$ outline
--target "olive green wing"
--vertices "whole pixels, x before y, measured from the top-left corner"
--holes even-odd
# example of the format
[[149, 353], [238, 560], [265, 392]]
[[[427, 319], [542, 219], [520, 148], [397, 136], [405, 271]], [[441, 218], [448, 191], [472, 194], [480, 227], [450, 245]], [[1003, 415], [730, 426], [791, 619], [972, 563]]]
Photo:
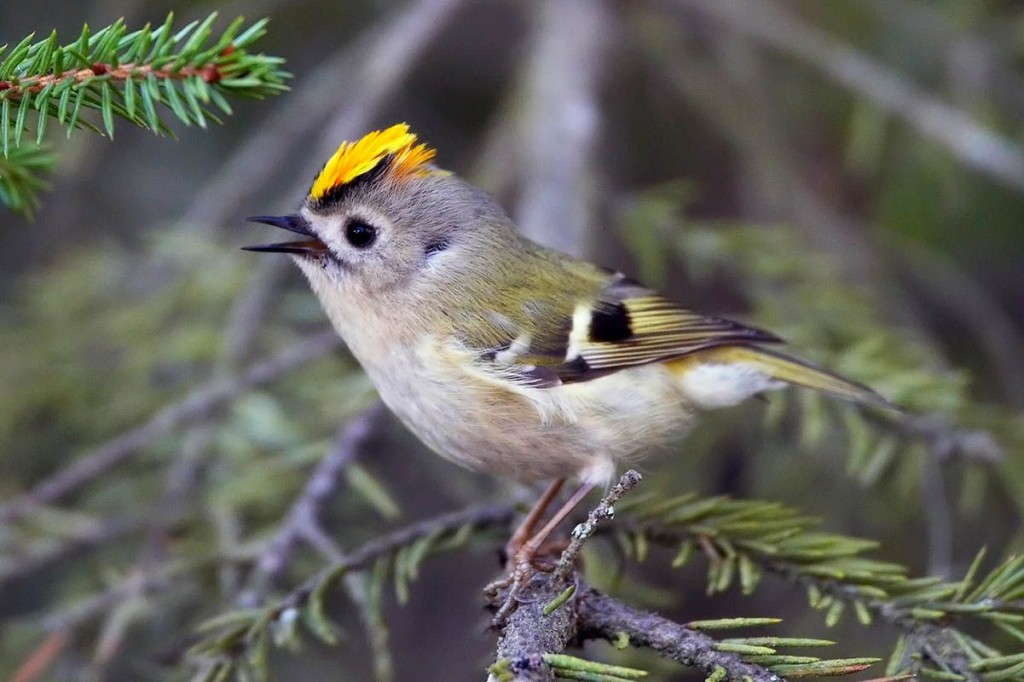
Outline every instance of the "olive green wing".
[[485, 361], [516, 368], [521, 374], [521, 380], [534, 386], [547, 387], [590, 380], [622, 369], [679, 358], [695, 352], [720, 346], [778, 343], [782, 340], [771, 333], [723, 318], [704, 316], [681, 307], [672, 301], [620, 275], [608, 276], [594, 294], [564, 303], [536, 301], [529, 316], [505, 342], [483, 353]]
[[727, 345], [782, 342], [774, 334], [727, 319], [702, 315], [683, 308], [672, 301], [648, 290], [630, 288], [624, 292], [610, 291], [588, 307], [579, 306], [574, 315], [574, 326], [566, 356], [565, 369], [579, 368], [577, 380], [629, 367], [679, 358], [702, 350]]

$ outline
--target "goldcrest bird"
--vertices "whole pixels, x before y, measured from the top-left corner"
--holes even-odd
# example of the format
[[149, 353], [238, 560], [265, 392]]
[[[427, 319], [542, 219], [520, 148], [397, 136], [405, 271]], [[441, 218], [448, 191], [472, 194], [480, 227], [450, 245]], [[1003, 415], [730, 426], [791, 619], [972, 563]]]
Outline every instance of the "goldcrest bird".
[[[544, 499], [549, 502], [565, 478], [583, 483], [573, 502], [593, 487], [610, 483], [618, 467], [679, 438], [691, 427], [700, 410], [728, 407], [760, 393], [793, 384], [865, 405], [891, 406], [871, 389], [765, 347], [781, 341], [774, 334], [736, 322], [694, 313], [625, 276], [544, 247], [522, 236], [500, 206], [481, 190], [430, 163], [435, 154], [402, 124], [342, 144], [319, 173], [297, 215], [251, 218], [299, 234], [301, 240], [253, 247], [249, 250], [290, 254], [307, 278], [332, 323], [374, 383], [383, 401], [430, 449], [466, 467], [525, 482], [556, 479]], [[520, 549], [532, 526], [518, 530], [509, 550]], [[569, 512], [564, 508], [548, 526], [548, 531]], [[529, 519], [535, 524], [541, 511], [536, 508]]]

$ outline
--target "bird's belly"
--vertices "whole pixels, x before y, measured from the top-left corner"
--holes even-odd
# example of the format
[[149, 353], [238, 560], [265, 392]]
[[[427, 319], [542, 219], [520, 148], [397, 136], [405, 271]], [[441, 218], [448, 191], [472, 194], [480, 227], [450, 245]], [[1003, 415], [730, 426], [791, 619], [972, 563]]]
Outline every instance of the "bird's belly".
[[458, 369], [467, 365], [440, 361], [434, 349], [428, 352], [421, 348], [388, 367], [366, 367], [387, 406], [429, 447], [445, 457], [469, 468], [526, 482], [554, 478], [580, 478], [601, 484], [613, 476], [618, 462], [633, 460], [684, 435], [692, 420], [692, 410], [685, 403], [670, 372], [659, 364], [625, 370], [586, 382], [548, 388], [516, 387], [501, 379]]

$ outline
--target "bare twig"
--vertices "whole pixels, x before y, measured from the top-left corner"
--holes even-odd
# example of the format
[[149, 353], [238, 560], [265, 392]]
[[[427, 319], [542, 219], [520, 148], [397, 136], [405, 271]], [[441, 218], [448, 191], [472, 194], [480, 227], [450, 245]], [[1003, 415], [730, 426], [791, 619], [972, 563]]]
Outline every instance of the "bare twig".
[[[251, 575], [249, 589], [238, 600], [247, 605], [256, 604], [270, 582], [278, 578], [291, 559], [295, 546], [302, 539], [322, 545], [318, 540], [321, 530], [318, 519], [322, 507], [337, 489], [342, 474], [366, 444], [383, 413], [383, 407], [378, 403], [362, 414], [352, 419], [340, 429], [335, 444], [310, 476], [303, 491], [292, 507], [275, 536], [271, 539]], [[336, 561], [345, 560], [339, 557]]]
[[11, 682], [33, 682], [41, 677], [65, 648], [69, 640], [68, 631], [55, 631], [48, 636], [30, 655], [18, 668], [11, 679]]
[[626, 472], [594, 509], [590, 511], [586, 520], [574, 528], [569, 544], [562, 554], [552, 576], [552, 580], [557, 584], [562, 583], [568, 578], [573, 570], [577, 558], [585, 543], [595, 532], [602, 521], [614, 517], [614, 505], [628, 492], [634, 488], [641, 482], [642, 478], [638, 472], [631, 469]]
[[70, 537], [50, 544], [38, 550], [20, 553], [15, 561], [0, 568], [0, 592], [9, 582], [29, 576], [46, 566], [53, 564], [74, 553], [99, 547], [120, 539], [139, 530], [144, 524], [144, 519], [134, 516], [119, 516], [91, 524], [85, 530]]
[[920, 133], [942, 144], [963, 163], [992, 177], [1017, 191], [1024, 191], [1024, 149], [1014, 141], [981, 125], [964, 112], [929, 96], [917, 86], [858, 51], [842, 44], [839, 39], [801, 21], [777, 4], [743, 0], [679, 0], [683, 5], [696, 8], [777, 49], [798, 56], [883, 109], [899, 117]]
[[653, 613], [639, 610], [613, 598], [601, 594], [588, 588], [578, 599], [578, 618], [579, 634], [582, 639], [603, 639], [613, 642], [619, 641], [623, 633], [628, 636], [630, 645], [650, 648], [659, 654], [687, 666], [698, 668], [709, 676], [718, 669], [724, 670], [727, 677], [717, 679], [739, 682], [746, 679], [755, 682], [780, 682], [780, 676], [762, 667], [742, 661], [737, 654], [719, 651], [713, 638]]
[[126, 461], [152, 442], [176, 429], [199, 420], [244, 392], [272, 381], [323, 356], [341, 345], [340, 338], [331, 330], [312, 335], [295, 343], [280, 353], [254, 365], [235, 378], [215, 380], [197, 389], [185, 398], [164, 408], [148, 421], [87, 452], [72, 463], [38, 484], [34, 488], [0, 507], [0, 524], [12, 522], [22, 517], [36, 507], [53, 502], [88, 483], [113, 467]]

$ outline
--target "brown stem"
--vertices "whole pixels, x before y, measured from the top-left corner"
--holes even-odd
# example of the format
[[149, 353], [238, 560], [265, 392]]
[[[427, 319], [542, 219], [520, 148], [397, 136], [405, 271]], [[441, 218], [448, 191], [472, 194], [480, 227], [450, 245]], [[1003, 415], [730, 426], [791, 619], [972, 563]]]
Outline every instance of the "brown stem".
[[152, 75], [159, 79], [183, 80], [198, 76], [205, 82], [211, 84], [219, 82], [222, 75], [216, 66], [209, 64], [202, 66], [183, 66], [177, 69], [155, 68], [151, 65], [130, 63], [115, 65], [97, 61], [88, 68], [66, 70], [60, 73], [35, 76], [13, 81], [0, 81], [0, 92], [8, 91], [7, 99], [18, 99], [25, 93], [38, 93], [48, 86], [73, 80], [77, 83], [85, 83], [95, 78], [104, 77], [117, 81], [124, 81], [134, 78], [146, 78]]
[[650, 648], [659, 654], [687, 666], [698, 668], [709, 674], [720, 668], [726, 671], [726, 680], [751, 680], [755, 682], [778, 682], [779, 676], [760, 666], [744, 662], [737, 654], [719, 651], [715, 639], [654, 613], [636, 609], [618, 600], [588, 589], [579, 597], [577, 611], [580, 639], [597, 638], [615, 642], [625, 633], [631, 645]]

